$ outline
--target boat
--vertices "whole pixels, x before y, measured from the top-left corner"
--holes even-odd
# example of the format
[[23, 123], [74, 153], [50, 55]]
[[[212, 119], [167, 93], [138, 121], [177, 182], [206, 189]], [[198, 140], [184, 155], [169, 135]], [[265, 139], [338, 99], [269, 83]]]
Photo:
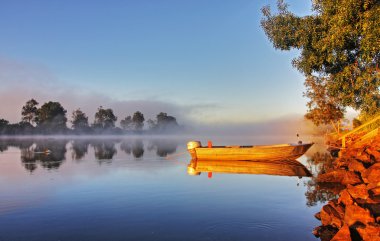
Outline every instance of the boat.
[[287, 144], [265, 145], [237, 146], [213, 146], [209, 141], [208, 146], [202, 146], [200, 141], [191, 141], [187, 143], [187, 148], [193, 160], [194, 159], [221, 160], [275, 160], [296, 159], [302, 156], [314, 143], [304, 143], [300, 142], [296, 144]]
[[212, 173], [235, 174], [262, 174], [266, 175], [287, 176], [310, 177], [311, 175], [310, 171], [302, 164], [295, 160], [269, 160], [259, 161], [229, 160], [228, 161], [212, 160], [192, 159], [189, 164], [187, 169], [188, 175], [199, 175], [203, 172]]

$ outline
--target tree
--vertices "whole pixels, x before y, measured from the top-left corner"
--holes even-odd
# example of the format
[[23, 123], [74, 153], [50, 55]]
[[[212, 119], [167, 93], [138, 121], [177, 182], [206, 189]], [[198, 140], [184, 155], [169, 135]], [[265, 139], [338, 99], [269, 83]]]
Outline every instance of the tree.
[[112, 109], [105, 109], [101, 106], [100, 106], [95, 114], [95, 119], [94, 124], [93, 126], [98, 128], [105, 129], [114, 128], [115, 126], [115, 122], [117, 121], [117, 117], [114, 114]]
[[152, 130], [156, 129], [157, 125], [156, 121], [152, 120], [153, 119], [148, 119], [147, 121], [148, 127], [151, 131]]
[[378, 66], [380, 59], [380, 2], [375, 0], [338, 1], [330, 0], [319, 0], [313, 1], [313, 15], [299, 17], [288, 11], [287, 4], [279, 0], [277, 6], [279, 12], [273, 16], [268, 5], [262, 9], [264, 17], [261, 22], [263, 29], [275, 48], [281, 50], [300, 49], [300, 56], [293, 60], [293, 66], [306, 76], [305, 84], [306, 88], [305, 96], [309, 98], [307, 118], [311, 119], [316, 124], [326, 124], [331, 121], [336, 121], [342, 117], [346, 108], [350, 107], [370, 115], [377, 111], [380, 106], [380, 96], [379, 92], [380, 80], [380, 72]]
[[89, 128], [88, 118], [84, 112], [79, 109], [78, 109], [72, 112], [72, 118], [71, 122], [72, 124], [72, 128], [75, 130], [80, 130], [85, 131], [83, 130], [88, 130]]
[[67, 129], [66, 124], [67, 120], [66, 115], [66, 111], [59, 102], [55, 102], [49, 101], [43, 105], [38, 109], [37, 114], [37, 125], [43, 130], [49, 132], [53, 132], [62, 131]]
[[167, 115], [167, 113], [161, 112], [157, 115], [157, 124], [158, 128], [163, 129], [171, 128], [173, 127], [177, 127], [178, 125], [178, 124], [175, 117]]
[[145, 119], [143, 114], [139, 111], [136, 111], [133, 115], [132, 120], [134, 127], [135, 130], [142, 130], [142, 127], [143, 129]]
[[4, 119], [0, 119], [0, 134], [4, 134], [2, 133], [6, 132], [7, 129], [9, 125], [9, 121], [8, 121]]
[[120, 125], [124, 130], [128, 130], [132, 129], [133, 124], [132, 117], [130, 116], [128, 116], [126, 117], [120, 121]]
[[39, 103], [34, 99], [30, 99], [32, 100], [27, 101], [25, 105], [22, 108], [22, 120], [31, 124], [36, 122], [37, 113], [38, 109], [37, 107]]

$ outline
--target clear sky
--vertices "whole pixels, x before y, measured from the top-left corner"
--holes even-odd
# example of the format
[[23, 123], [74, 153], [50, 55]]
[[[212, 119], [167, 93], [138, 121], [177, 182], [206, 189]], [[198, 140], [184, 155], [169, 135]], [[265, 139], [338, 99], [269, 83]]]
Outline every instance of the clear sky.
[[[1, 0], [0, 5], [0, 117], [15, 122], [20, 120], [20, 111], [23, 104], [32, 97], [41, 103], [49, 100], [60, 101], [69, 113], [76, 108], [82, 108], [91, 118], [99, 105], [113, 108], [120, 119], [140, 109], [149, 118], [162, 111], [175, 116], [181, 121], [195, 121], [205, 123], [253, 123], [297, 114], [302, 115], [306, 110], [302, 75], [292, 68], [290, 60], [296, 56], [297, 51], [285, 52], [275, 51], [260, 26], [261, 8], [268, 3], [275, 9], [276, 1], [234, 0], [128, 0], [68, 0], [62, 1], [40, 0]], [[311, 1], [288, 1], [291, 11], [301, 15], [310, 13]]]

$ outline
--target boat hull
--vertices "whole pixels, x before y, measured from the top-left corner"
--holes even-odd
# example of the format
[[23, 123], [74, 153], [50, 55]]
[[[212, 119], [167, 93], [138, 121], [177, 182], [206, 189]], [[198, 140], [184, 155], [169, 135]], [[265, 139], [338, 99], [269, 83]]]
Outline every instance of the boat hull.
[[296, 159], [303, 155], [314, 143], [308, 143], [306, 144], [282, 144], [278, 145], [256, 146], [224, 146], [202, 147], [198, 147], [190, 149], [189, 148], [189, 152], [193, 159], [222, 160], [277, 160], [292, 159]]

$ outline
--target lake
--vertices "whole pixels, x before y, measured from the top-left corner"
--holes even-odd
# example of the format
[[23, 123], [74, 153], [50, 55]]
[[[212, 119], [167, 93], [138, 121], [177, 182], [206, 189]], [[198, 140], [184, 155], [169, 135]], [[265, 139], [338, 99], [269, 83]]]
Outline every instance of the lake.
[[[138, 137], [72, 138], [71, 137], [0, 139], [0, 241], [39, 240], [164, 240], [317, 240], [312, 233], [313, 228], [321, 224], [313, 215], [322, 207], [318, 194], [313, 193], [312, 178], [308, 177], [242, 174], [204, 173], [197, 175], [188, 175], [190, 156], [186, 151], [186, 143], [194, 137]], [[296, 141], [288, 137], [261, 137], [249, 138], [216, 136], [212, 139], [215, 144], [261, 144]], [[319, 145], [314, 145], [299, 161], [313, 172], [319, 168], [307, 160]], [[197, 137], [206, 145], [208, 139]]]

